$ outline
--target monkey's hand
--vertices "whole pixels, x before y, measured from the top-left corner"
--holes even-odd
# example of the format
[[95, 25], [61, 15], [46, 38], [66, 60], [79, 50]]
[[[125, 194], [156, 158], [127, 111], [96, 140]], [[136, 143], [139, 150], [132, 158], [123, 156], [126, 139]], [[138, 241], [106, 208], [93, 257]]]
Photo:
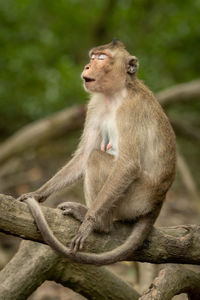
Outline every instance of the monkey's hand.
[[27, 194], [22, 194], [17, 200], [22, 202], [31, 197], [32, 199], [33, 197], [36, 201], [41, 202], [45, 200], [47, 198], [45, 197], [41, 194], [36, 191], [35, 192], [25, 193]]
[[93, 230], [94, 228], [94, 222], [93, 218], [88, 216], [83, 222], [79, 228], [78, 232], [74, 238], [73, 239], [70, 246], [71, 251], [74, 253], [83, 248], [83, 245], [86, 239]]

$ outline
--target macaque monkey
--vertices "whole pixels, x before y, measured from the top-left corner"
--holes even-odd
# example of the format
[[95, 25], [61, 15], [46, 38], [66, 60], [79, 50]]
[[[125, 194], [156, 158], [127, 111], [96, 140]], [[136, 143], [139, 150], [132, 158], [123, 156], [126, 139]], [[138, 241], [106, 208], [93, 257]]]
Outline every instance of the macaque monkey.
[[[168, 119], [152, 92], [137, 78], [138, 60], [135, 56], [131, 56], [120, 41], [116, 39], [110, 43], [93, 49], [89, 52], [90, 61], [85, 67], [81, 75], [85, 90], [91, 94], [83, 134], [78, 148], [73, 157], [56, 175], [40, 188], [34, 192], [22, 195], [19, 199], [28, 203], [43, 237], [50, 246], [61, 254], [73, 261], [90, 264], [103, 265], [125, 260], [132, 253], [141, 246], [151, 229], [159, 213], [167, 192], [173, 182], [175, 174], [176, 156], [175, 136]], [[59, 207], [65, 215], [71, 215], [82, 223], [71, 243], [70, 248], [66, 247], [55, 238], [48, 225], [37, 202], [43, 201], [53, 193], [77, 181], [83, 177], [84, 181], [84, 190], [86, 206], [78, 203], [69, 202], [62, 203]], [[80, 252], [86, 239], [93, 230], [109, 233], [112, 228], [113, 220], [133, 221], [133, 230], [127, 240], [120, 246], [108, 252], [97, 254]]]

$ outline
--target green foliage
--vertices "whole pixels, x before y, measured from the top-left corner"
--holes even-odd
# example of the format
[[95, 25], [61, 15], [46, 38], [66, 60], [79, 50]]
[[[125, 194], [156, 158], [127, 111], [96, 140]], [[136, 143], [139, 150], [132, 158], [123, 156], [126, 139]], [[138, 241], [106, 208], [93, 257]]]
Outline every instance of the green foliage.
[[200, 25], [199, 21], [200, 9], [200, 1], [176, 0], [161, 1], [151, 0], [108, 0], [101, 1], [95, 0], [91, 1], [75, 0], [0, 0], [0, 133], [5, 134], [13, 132], [24, 124], [52, 113], [67, 106], [86, 100], [87, 96], [83, 90], [80, 78], [80, 74], [83, 66], [87, 61], [87, 53], [90, 47], [103, 43], [107, 43], [114, 37], [118, 37], [126, 44], [129, 51], [140, 58], [140, 77], [155, 91], [177, 83], [191, 80], [199, 76], [200, 58], [199, 54], [200, 38]]

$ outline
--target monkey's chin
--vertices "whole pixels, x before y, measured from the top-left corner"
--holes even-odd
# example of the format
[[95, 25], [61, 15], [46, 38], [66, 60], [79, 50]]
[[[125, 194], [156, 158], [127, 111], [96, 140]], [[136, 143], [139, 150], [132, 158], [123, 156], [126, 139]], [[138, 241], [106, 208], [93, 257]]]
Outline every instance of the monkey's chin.
[[94, 92], [95, 92], [95, 88], [92, 88], [91, 84], [92, 85], [90, 81], [90, 83], [86, 83], [84, 82], [83, 86], [85, 91], [87, 92], [91, 92], [89, 93]]

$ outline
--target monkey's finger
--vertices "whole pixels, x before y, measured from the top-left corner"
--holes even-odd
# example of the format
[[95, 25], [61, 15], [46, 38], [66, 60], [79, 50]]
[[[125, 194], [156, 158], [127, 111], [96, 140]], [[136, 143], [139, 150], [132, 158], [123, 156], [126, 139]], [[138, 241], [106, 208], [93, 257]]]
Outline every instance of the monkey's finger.
[[60, 204], [56, 207], [61, 210], [65, 210], [66, 208], [70, 208], [69, 207], [68, 201], [67, 203], [65, 202]]
[[79, 243], [81, 236], [80, 234], [77, 234], [72, 240], [70, 247], [70, 250], [74, 253], [78, 251], [79, 249]]
[[81, 235], [75, 242], [74, 251], [77, 252], [80, 248]]
[[62, 212], [62, 214], [65, 215], [71, 215], [72, 213], [72, 209], [71, 208], [65, 209], [63, 207]]
[[80, 250], [82, 250], [86, 237], [82, 236], [80, 240], [80, 247], [79, 245]]
[[22, 195], [16, 199], [21, 202], [25, 201], [28, 197], [31, 197], [26, 194], [24, 194]]

